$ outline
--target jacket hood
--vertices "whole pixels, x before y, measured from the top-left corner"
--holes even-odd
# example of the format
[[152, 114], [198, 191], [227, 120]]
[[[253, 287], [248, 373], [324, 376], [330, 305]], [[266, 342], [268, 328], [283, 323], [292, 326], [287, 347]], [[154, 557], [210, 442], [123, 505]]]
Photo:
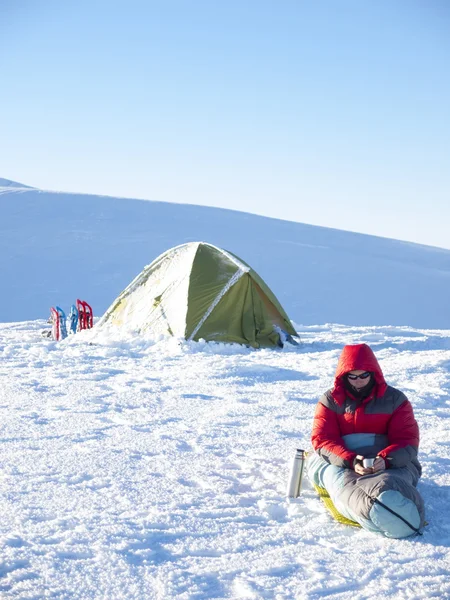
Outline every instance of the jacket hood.
[[375, 393], [377, 397], [383, 396], [387, 387], [381, 368], [371, 348], [366, 344], [358, 344], [356, 345], [345, 345], [339, 359], [335, 375], [334, 387], [332, 391], [333, 398], [340, 404], [344, 402], [346, 394], [345, 384], [343, 380], [344, 375], [353, 370], [361, 370], [373, 372], [376, 384], [375, 389]]

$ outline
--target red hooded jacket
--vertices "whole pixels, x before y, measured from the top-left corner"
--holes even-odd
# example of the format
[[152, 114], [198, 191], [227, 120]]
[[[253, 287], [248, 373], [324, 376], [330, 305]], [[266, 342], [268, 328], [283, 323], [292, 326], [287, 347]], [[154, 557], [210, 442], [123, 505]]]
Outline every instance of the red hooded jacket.
[[[346, 448], [343, 436], [356, 433], [367, 433], [385, 435], [388, 439], [388, 445], [376, 454], [385, 459], [386, 466], [399, 467], [405, 466], [408, 461], [416, 460], [419, 441], [419, 432], [411, 404], [403, 393], [386, 384], [381, 368], [371, 348], [365, 344], [345, 346], [339, 359], [335, 376], [334, 387], [321, 397], [315, 411], [312, 435], [313, 448], [332, 464], [352, 468], [357, 453]], [[357, 399], [345, 386], [344, 376], [351, 370], [371, 371], [374, 375], [375, 385], [368, 397], [364, 399]]]

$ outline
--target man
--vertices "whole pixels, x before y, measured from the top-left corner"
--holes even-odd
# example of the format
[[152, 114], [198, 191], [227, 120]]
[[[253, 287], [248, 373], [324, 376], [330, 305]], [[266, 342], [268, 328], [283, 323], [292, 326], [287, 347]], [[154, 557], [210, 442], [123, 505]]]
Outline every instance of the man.
[[[419, 440], [419, 431], [410, 402], [402, 392], [386, 384], [381, 368], [371, 348], [365, 344], [345, 346], [339, 359], [333, 388], [327, 391], [320, 399], [315, 412], [312, 435], [312, 442], [315, 452], [309, 463], [309, 473], [315, 483], [326, 488], [339, 512], [370, 530], [380, 532], [390, 537], [404, 537], [418, 531], [424, 522], [423, 502], [415, 487], [421, 475], [421, 466], [417, 459]], [[394, 526], [385, 523], [389, 512], [394, 516]], [[373, 459], [373, 466], [364, 466], [365, 459]], [[406, 520], [406, 528], [398, 525], [399, 521]], [[402, 516], [402, 502], [407, 507]], [[384, 513], [378, 509], [384, 507]]]

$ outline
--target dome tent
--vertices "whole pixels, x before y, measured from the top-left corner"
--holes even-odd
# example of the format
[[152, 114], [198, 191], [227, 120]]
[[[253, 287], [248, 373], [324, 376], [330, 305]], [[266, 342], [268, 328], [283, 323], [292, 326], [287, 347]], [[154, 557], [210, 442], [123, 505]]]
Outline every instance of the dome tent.
[[200, 340], [238, 343], [256, 347], [279, 346], [297, 334], [287, 315], [274, 295], [262, 279], [243, 261], [229, 252], [204, 242], [190, 242], [168, 250], [157, 258], [136, 277], [111, 305], [96, 327], [117, 326], [158, 335], [164, 334], [196, 341]]

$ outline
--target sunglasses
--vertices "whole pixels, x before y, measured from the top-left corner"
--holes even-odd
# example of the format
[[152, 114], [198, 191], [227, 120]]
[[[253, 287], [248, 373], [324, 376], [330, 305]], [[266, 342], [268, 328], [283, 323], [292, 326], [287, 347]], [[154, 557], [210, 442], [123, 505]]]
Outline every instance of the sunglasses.
[[351, 374], [347, 374], [347, 378], [352, 381], [354, 381], [358, 379], [364, 380], [370, 377], [371, 374], [372, 373], [367, 371], [359, 375]]

